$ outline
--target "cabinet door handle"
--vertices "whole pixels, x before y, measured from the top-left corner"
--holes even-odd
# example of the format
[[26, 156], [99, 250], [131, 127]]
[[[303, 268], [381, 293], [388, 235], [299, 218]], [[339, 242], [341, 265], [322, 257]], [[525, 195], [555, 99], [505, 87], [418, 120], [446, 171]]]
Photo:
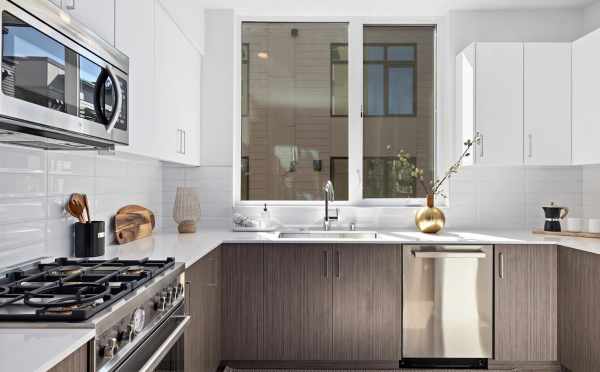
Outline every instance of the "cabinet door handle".
[[182, 153], [185, 154], [186, 154], [186, 131], [184, 130], [182, 130], [182, 135], [183, 133], [182, 139], [183, 137], [182, 146]]
[[480, 158], [483, 158], [484, 156], [484, 135], [479, 132], [477, 132], [477, 136], [479, 137], [480, 141]]
[[528, 134], [528, 157], [531, 158], [532, 158], [532, 133]]
[[339, 251], [336, 251], [336, 276], [339, 280], [340, 279], [342, 275], [341, 272], [341, 255]]
[[185, 284], [185, 299], [184, 297], [185, 305], [185, 313], [186, 315], [190, 315], [190, 311], [191, 291], [191, 283], [190, 281], [186, 281]]
[[501, 251], [499, 254], [499, 278], [502, 279], [504, 278], [504, 255]]
[[[67, 4], [66, 9], [70, 10], [74, 10], [76, 7], [76, 5], [75, 0], [72, 0], [70, 5], [68, 5]], [[62, 4], [62, 0], [61, 0], [61, 4]]]
[[323, 273], [325, 278], [329, 277], [328, 276], [328, 253], [327, 251], [323, 251], [323, 260], [324, 268]]

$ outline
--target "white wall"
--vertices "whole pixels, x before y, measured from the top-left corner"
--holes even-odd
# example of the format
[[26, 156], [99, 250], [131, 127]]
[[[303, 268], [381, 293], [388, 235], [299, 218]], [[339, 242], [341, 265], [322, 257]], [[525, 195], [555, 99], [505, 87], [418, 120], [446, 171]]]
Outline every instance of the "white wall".
[[162, 168], [159, 161], [125, 155], [111, 156], [103, 156], [93, 152], [66, 152], [48, 151], [0, 145], [0, 267], [42, 256], [63, 256], [72, 254], [72, 224], [77, 221], [66, 214], [64, 207], [71, 193], [78, 192], [87, 194], [90, 201], [93, 220], [103, 220], [107, 222], [107, 245], [114, 240], [113, 227], [109, 222], [118, 209], [128, 204], [139, 204], [151, 208], [159, 220], [161, 215], [161, 190]]
[[[235, 12], [228, 10], [211, 10], [206, 13], [207, 28], [204, 100], [202, 167], [196, 170], [170, 166], [164, 169], [165, 177], [163, 181], [163, 210], [171, 209], [176, 185], [185, 185], [195, 187], [203, 204], [202, 219], [205, 223], [227, 223], [231, 215], [233, 189], [237, 187], [234, 179], [236, 159], [231, 159], [238, 122], [238, 90], [235, 59], [239, 58], [235, 43], [233, 51], [229, 48], [235, 35]], [[543, 215], [540, 206], [551, 201], [570, 207], [574, 214], [583, 214], [583, 199], [582, 195], [584, 172], [581, 167], [513, 167], [509, 168], [465, 168], [462, 174], [452, 180], [450, 193], [451, 201], [447, 210], [449, 228], [530, 228], [542, 225]], [[438, 123], [439, 161], [444, 162], [457, 157], [460, 141], [454, 126], [454, 57], [460, 50], [473, 41], [572, 41], [582, 34], [582, 11], [574, 9], [551, 9], [545, 10], [482, 11], [455, 11], [440, 19], [438, 26], [438, 50], [440, 82], [440, 119]], [[414, 208], [363, 208], [351, 207], [342, 210], [345, 221], [354, 220], [365, 226], [413, 228]], [[322, 216], [322, 206], [294, 209], [283, 207], [271, 208], [273, 215], [285, 223], [317, 223]], [[255, 207], [237, 208], [248, 215], [257, 215], [261, 208]], [[174, 226], [167, 215], [162, 223], [169, 228]]]
[[177, 24], [190, 40], [195, 47], [203, 54], [205, 46], [204, 33], [205, 26], [204, 15], [204, 5], [202, 1], [192, 0], [159, 0], [164, 6], [177, 23]]
[[600, 2], [596, 2], [583, 9], [583, 31], [582, 35], [590, 32], [596, 29], [600, 28]]

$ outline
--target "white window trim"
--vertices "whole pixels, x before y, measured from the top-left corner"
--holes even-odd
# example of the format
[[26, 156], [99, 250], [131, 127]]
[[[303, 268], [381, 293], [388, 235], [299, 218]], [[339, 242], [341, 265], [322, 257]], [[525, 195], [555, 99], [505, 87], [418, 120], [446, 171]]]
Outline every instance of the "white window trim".
[[[322, 206], [323, 200], [241, 200], [241, 177], [240, 173], [241, 161], [241, 35], [242, 22], [339, 22], [348, 24], [348, 134], [348, 193], [349, 197], [347, 201], [336, 201], [337, 206], [415, 207], [425, 205], [425, 198], [377, 198], [363, 199], [362, 177], [363, 171], [363, 121], [361, 115], [363, 100], [362, 76], [363, 72], [363, 27], [370, 25], [412, 26], [429, 25], [436, 27], [435, 39], [434, 82], [434, 167], [435, 175], [442, 174], [439, 146], [440, 95], [439, 55], [440, 51], [440, 17], [420, 17], [414, 18], [390, 17], [284, 16], [244, 15], [237, 15], [235, 20], [233, 53], [234, 99], [233, 121], [234, 125], [233, 152], [233, 207], [261, 206], [265, 203], [272, 206]], [[440, 200], [442, 206], [447, 206], [447, 201]]]

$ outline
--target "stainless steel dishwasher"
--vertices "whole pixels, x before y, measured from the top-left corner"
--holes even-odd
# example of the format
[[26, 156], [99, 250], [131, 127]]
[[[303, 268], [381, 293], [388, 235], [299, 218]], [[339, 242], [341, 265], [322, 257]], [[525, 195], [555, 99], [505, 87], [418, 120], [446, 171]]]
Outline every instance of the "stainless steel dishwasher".
[[493, 358], [493, 247], [478, 245], [404, 245], [403, 250], [403, 359], [400, 365], [408, 367], [441, 367], [474, 368], [487, 367], [487, 359]]

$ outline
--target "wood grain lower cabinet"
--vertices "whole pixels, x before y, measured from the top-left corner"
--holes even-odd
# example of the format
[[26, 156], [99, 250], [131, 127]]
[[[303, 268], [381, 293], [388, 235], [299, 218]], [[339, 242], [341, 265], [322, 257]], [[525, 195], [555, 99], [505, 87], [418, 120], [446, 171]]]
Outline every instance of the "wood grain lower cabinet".
[[77, 350], [68, 356], [55, 366], [51, 368], [48, 372], [83, 372], [88, 371], [88, 344], [86, 343]]
[[495, 252], [495, 356], [496, 361], [522, 362], [543, 361], [558, 361], [557, 348], [557, 288], [558, 284], [557, 253], [557, 246], [537, 245], [496, 245]]
[[220, 326], [221, 310], [220, 261], [220, 248], [217, 248], [186, 269], [187, 290], [186, 295], [186, 310], [192, 317], [190, 324], [184, 335], [185, 361], [185, 372], [213, 372], [217, 370], [221, 360]]
[[333, 359], [342, 361], [347, 360], [399, 360], [401, 356], [402, 311], [401, 306], [402, 291], [401, 255], [401, 247], [393, 245], [344, 245], [334, 245], [333, 255]]
[[332, 356], [332, 300], [331, 249], [329, 245], [315, 244], [305, 245], [288, 244], [284, 245], [264, 245], [264, 307], [262, 331], [263, 335], [259, 358], [263, 360], [330, 360]]
[[559, 339], [560, 361], [562, 365], [574, 372], [596, 372], [600, 370], [600, 255], [576, 250], [564, 247], [559, 247], [559, 279], [558, 292], [559, 322]]
[[221, 343], [223, 360], [258, 360], [262, 333], [260, 327], [263, 311], [264, 288], [263, 281], [263, 244], [226, 244], [221, 247], [222, 316], [221, 323], [222, 334]]

